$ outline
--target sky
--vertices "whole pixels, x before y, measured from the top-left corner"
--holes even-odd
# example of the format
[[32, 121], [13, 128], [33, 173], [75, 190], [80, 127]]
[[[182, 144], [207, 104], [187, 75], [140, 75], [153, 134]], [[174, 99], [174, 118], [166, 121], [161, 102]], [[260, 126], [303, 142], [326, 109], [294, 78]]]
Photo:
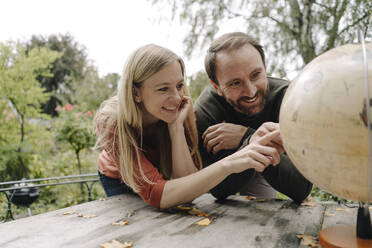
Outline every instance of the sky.
[[[33, 34], [47, 36], [51, 34], [63, 34], [70, 33], [78, 43], [86, 47], [88, 57], [97, 68], [101, 76], [110, 73], [120, 73], [126, 59], [132, 51], [142, 45], [153, 43], [169, 48], [174, 52], [184, 58], [184, 49], [182, 41], [187, 32], [187, 28], [179, 24], [178, 17], [172, 20], [171, 11], [164, 6], [153, 6], [150, 1], [141, 0], [35, 0], [0, 0], [0, 42], [11, 40], [28, 41]], [[199, 70], [203, 69], [203, 57], [195, 57], [190, 60], [185, 59], [187, 75], [191, 75]]]

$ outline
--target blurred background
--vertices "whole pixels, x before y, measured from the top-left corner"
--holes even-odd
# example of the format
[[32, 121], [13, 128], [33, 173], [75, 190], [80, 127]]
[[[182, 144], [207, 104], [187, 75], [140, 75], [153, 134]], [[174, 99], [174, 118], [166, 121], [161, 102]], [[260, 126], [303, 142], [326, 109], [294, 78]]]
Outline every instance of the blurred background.
[[[265, 49], [268, 75], [292, 80], [302, 68], [314, 58], [327, 50], [344, 44], [357, 42], [357, 28], [361, 29], [368, 43], [372, 41], [372, 2], [363, 0], [219, 0], [142, 0], [130, 1], [108, 0], [103, 1], [53, 0], [2, 0], [0, 7], [0, 182], [15, 180], [70, 175], [96, 172], [97, 151], [92, 150], [95, 140], [92, 130], [92, 119], [101, 102], [113, 94], [126, 58], [135, 49], [143, 44], [154, 43], [169, 48], [185, 59], [187, 82], [194, 101], [208, 82], [204, 69], [203, 61], [206, 49], [212, 40], [223, 33], [237, 31], [245, 32], [258, 39]], [[40, 213], [80, 203], [86, 201], [86, 189], [76, 185], [42, 187], [38, 200], [30, 206], [33, 214]], [[315, 187], [312, 194], [318, 200], [341, 200]], [[6, 209], [7, 201], [5, 195], [0, 194], [0, 221]], [[93, 188], [93, 199], [105, 197], [101, 187], [98, 183]], [[14, 207], [15, 214], [22, 215], [24, 208]]]

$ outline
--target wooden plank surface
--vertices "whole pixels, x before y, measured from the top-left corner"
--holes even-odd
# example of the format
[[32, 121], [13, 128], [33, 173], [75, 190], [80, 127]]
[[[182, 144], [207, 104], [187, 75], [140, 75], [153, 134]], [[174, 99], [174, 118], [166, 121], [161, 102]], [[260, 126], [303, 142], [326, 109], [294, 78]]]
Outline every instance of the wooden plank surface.
[[[0, 247], [98, 247], [102, 244], [115, 239], [122, 242], [133, 242], [133, 247], [266, 247], [301, 247], [296, 234], [305, 234], [316, 236], [322, 224], [324, 226], [342, 223], [353, 225], [356, 218], [355, 210], [341, 211], [336, 211], [340, 206], [336, 204], [319, 204], [309, 207], [297, 205], [290, 201], [276, 200], [256, 201], [237, 196], [231, 197], [223, 202], [218, 202], [209, 194], [205, 194], [186, 206], [210, 214], [211, 225], [201, 226], [194, 223], [206, 218], [189, 214], [187, 210], [175, 208], [164, 211], [159, 210], [149, 206], [136, 196], [128, 195], [122, 195], [109, 198], [103, 201], [98, 200], [51, 212], [0, 224]], [[115, 226], [111, 224], [118, 221], [129, 221], [129, 225]], [[78, 214], [88, 215], [93, 214], [97, 216], [90, 218], [78, 217]], [[336, 213], [335, 215], [325, 216], [329, 212]], [[75, 212], [69, 215], [63, 215], [67, 212]]]

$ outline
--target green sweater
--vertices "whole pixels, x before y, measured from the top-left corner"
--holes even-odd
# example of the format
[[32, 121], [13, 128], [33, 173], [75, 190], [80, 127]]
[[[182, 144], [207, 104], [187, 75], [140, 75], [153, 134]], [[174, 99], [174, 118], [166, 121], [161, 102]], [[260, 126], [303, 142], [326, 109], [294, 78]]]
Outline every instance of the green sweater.
[[[195, 107], [199, 137], [199, 149], [203, 162], [203, 166], [206, 167], [215, 162], [235, 152], [248, 144], [251, 136], [255, 131], [259, 127], [265, 122], [279, 122], [279, 113], [282, 100], [289, 83], [285, 80], [268, 77], [270, 91], [263, 110], [258, 114], [252, 117], [248, 117], [245, 115], [236, 111], [223, 97], [219, 96], [213, 87], [209, 85], [203, 91], [196, 102]], [[281, 162], [276, 166], [270, 166], [265, 169], [262, 174], [268, 183], [276, 190], [290, 197], [295, 201], [300, 202], [306, 198], [312, 189], [312, 184], [299, 173], [285, 153], [280, 156]], [[202, 135], [208, 127], [223, 122], [245, 126], [248, 128], [241, 141], [239, 147], [235, 150], [222, 150], [215, 155], [208, 153], [203, 144], [202, 139]], [[228, 176], [225, 180], [211, 190], [211, 193], [218, 199], [223, 199], [239, 191], [256, 173], [254, 169], [248, 169], [246, 171]]]

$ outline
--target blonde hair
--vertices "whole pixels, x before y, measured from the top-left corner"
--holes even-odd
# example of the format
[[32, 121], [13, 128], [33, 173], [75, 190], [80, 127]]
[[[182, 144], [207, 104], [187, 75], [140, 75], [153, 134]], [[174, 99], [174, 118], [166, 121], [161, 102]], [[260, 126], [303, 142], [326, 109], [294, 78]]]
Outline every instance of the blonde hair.
[[[118, 90], [117, 94], [104, 102], [102, 104], [94, 119], [97, 136], [97, 140], [96, 147], [102, 147], [116, 159], [120, 161], [120, 173], [122, 180], [136, 192], [138, 192], [141, 186], [135, 181], [153, 183], [144, 175], [141, 164], [140, 150], [142, 149], [142, 114], [139, 105], [135, 102], [134, 95], [134, 87], [140, 88], [143, 82], [169, 64], [175, 61], [179, 62], [184, 77], [185, 72], [184, 63], [182, 59], [168, 49], [153, 44], [149, 44], [141, 47], [134, 51], [127, 60], [118, 86]], [[171, 175], [172, 171], [171, 143], [166, 123], [160, 121], [158, 125], [159, 131], [157, 136], [158, 148], [164, 148], [160, 150], [160, 159], [159, 170], [165, 179], [169, 179]], [[201, 159], [198, 150], [198, 138], [194, 113], [191, 108], [184, 122], [186, 139], [194, 162], [201, 168]], [[184, 94], [189, 96], [186, 86], [184, 88]], [[138, 164], [138, 170], [135, 168]]]

